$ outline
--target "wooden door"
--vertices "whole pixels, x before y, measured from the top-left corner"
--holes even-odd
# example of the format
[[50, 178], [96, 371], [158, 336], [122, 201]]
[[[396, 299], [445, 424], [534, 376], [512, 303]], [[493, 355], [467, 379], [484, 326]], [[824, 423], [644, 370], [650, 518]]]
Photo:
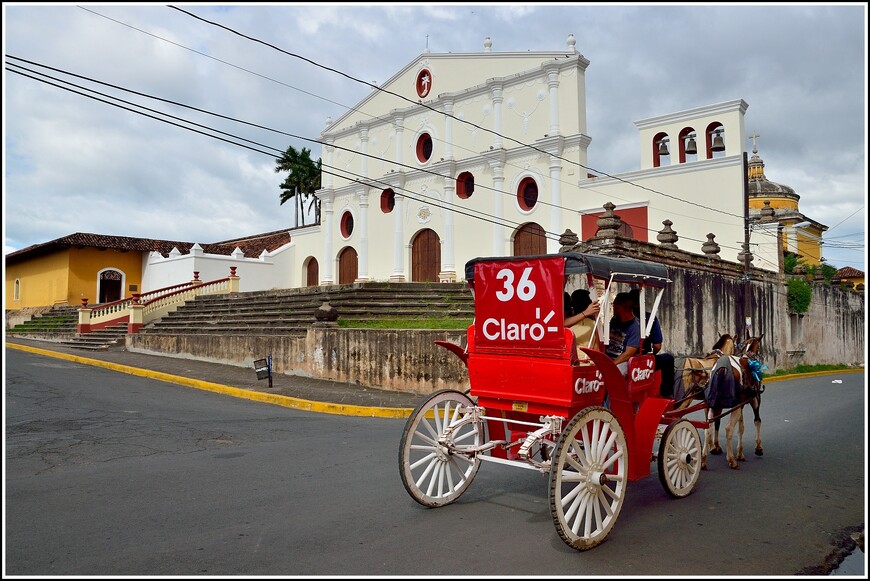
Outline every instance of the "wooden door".
[[319, 285], [319, 266], [316, 258], [311, 257], [308, 263], [306, 268], [307, 272], [307, 277], [306, 286], [315, 286]]
[[438, 282], [441, 265], [440, 247], [441, 248], [439, 236], [432, 229], [425, 229], [417, 234], [412, 244], [412, 275], [411, 280], [414, 282]]
[[544, 230], [538, 223], [527, 223], [518, 229], [514, 237], [513, 252], [514, 256], [538, 255], [547, 253], [547, 244]]
[[356, 281], [358, 274], [358, 256], [356, 251], [351, 247], [346, 247], [339, 255], [339, 284], [350, 284]]

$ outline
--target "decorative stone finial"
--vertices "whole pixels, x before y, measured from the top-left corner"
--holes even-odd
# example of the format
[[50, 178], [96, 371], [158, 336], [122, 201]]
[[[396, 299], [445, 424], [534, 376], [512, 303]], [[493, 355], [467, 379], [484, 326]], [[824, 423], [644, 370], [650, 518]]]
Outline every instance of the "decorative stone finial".
[[611, 202], [607, 202], [603, 207], [605, 211], [603, 215], [596, 221], [597, 229], [595, 236], [596, 239], [607, 238], [613, 238], [617, 236], [623, 223], [620, 216], [614, 214], [615, 205]]
[[770, 206], [770, 200], [764, 200], [764, 206], [760, 213], [760, 222], [765, 223], [775, 222], [775, 209]]
[[741, 245], [742, 251], [737, 255], [738, 261], [742, 264], [746, 264], [747, 260], [750, 264], [754, 258], [749, 249], [748, 245], [744, 243]]
[[491, 52], [492, 43], [491, 38], [492, 37], [487, 36], [484, 40], [484, 52]]
[[579, 242], [578, 236], [570, 229], [566, 229], [564, 233], [560, 236], [559, 240], [560, 248], [559, 252], [568, 252], [572, 250]]
[[664, 229], [659, 232], [657, 238], [662, 248], [677, 249], [676, 243], [678, 239], [677, 233], [671, 227], [673, 223], [667, 219], [661, 223], [664, 225]]
[[320, 307], [315, 310], [314, 314], [317, 324], [329, 326], [334, 326], [339, 316], [338, 311], [328, 303], [328, 301], [324, 300]]
[[570, 33], [567, 38], [567, 45], [570, 52], [576, 52], [576, 39], [573, 33]]
[[714, 241], [715, 235], [712, 233], [707, 233], [707, 240], [702, 246], [702, 250], [708, 257], [713, 258], [721, 258], [719, 255], [720, 250], [720, 246]]

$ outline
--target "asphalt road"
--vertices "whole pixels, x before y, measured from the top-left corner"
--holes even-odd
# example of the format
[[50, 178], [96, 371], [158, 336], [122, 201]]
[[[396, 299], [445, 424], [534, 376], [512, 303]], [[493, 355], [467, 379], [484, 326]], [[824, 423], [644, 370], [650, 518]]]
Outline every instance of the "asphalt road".
[[[678, 501], [667, 496], [655, 476], [630, 484], [622, 514], [605, 543], [590, 551], [574, 552], [559, 539], [549, 513], [545, 477], [531, 471], [485, 463], [467, 493], [453, 505], [428, 510], [413, 502], [400, 483], [397, 457], [404, 419], [348, 417], [294, 410], [7, 349], [5, 367], [5, 575], [283, 575], [515, 576], [526, 575], [611, 576], [717, 576], [827, 574], [849, 549], [850, 532], [863, 531], [866, 513], [866, 376], [855, 372], [768, 383], [762, 415], [765, 456], [749, 456], [739, 471], [728, 470], [723, 457], [712, 457], [693, 494]], [[748, 448], [755, 436], [750, 423], [744, 438]]]

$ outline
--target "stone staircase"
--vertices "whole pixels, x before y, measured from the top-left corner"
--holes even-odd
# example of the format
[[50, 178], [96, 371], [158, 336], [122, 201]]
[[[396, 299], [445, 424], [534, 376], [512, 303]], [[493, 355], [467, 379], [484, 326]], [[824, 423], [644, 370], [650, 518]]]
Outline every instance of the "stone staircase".
[[57, 341], [73, 337], [77, 333], [78, 317], [78, 307], [65, 306], [54, 306], [43, 314], [37, 315], [27, 321], [14, 326], [6, 330], [7, 336], [16, 336], [51, 341]]
[[79, 349], [90, 350], [108, 350], [114, 348], [125, 348], [125, 338], [128, 327], [126, 323], [111, 326], [84, 334], [77, 334], [69, 340], [60, 341], [60, 344]]
[[348, 285], [336, 285], [221, 295], [202, 296], [188, 302], [160, 320], [147, 325], [141, 330], [142, 334], [171, 336], [197, 334], [262, 335], [303, 336], [315, 320], [315, 312], [325, 302], [338, 311], [340, 320], [363, 321], [391, 318], [421, 319], [421, 328], [427, 328], [422, 319], [434, 317], [448, 317], [471, 321], [474, 315], [473, 297], [466, 283], [359, 283]]
[[7, 336], [11, 336], [48, 341], [75, 348], [89, 350], [106, 350], [117, 346], [124, 347], [124, 338], [127, 332], [127, 324], [125, 323], [109, 327], [86, 334], [78, 334], [78, 307], [66, 306], [56, 306], [45, 313], [35, 316], [28, 321], [15, 326], [6, 331]]

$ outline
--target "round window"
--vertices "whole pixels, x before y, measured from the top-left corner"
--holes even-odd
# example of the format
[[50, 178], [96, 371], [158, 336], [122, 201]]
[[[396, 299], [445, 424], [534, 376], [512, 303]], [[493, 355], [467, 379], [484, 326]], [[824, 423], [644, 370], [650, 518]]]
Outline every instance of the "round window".
[[422, 133], [417, 141], [416, 152], [417, 158], [420, 163], [425, 163], [432, 157], [433, 145], [431, 136], [427, 133]]
[[344, 238], [348, 238], [352, 235], [353, 231], [354, 223], [352, 214], [348, 210], [342, 215], [341, 222], [341, 233]]
[[538, 188], [536, 182], [530, 177], [522, 180], [518, 188], [517, 195], [518, 204], [523, 211], [530, 211], [536, 206], [538, 198]]

